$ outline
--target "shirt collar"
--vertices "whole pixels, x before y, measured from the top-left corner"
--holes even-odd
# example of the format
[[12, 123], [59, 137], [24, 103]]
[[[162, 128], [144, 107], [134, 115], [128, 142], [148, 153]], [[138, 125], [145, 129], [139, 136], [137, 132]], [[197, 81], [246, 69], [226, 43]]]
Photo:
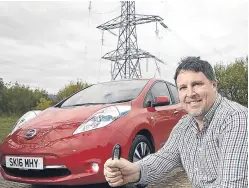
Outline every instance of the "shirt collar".
[[204, 123], [207, 122], [205, 123], [210, 124], [214, 115], [214, 114], [216, 110], [220, 104], [222, 99], [221, 95], [218, 93], [217, 93], [215, 101], [212, 106], [209, 110], [204, 117]]
[[[222, 100], [222, 96], [218, 93], [217, 93], [215, 101], [209, 110], [204, 117], [204, 128], [206, 129], [211, 122], [213, 117], [216, 110], [220, 104]], [[191, 127], [195, 133], [198, 133], [198, 129], [197, 126], [198, 126], [196, 121], [192, 116], [188, 115], [189, 119], [187, 124], [190, 125], [191, 125]]]

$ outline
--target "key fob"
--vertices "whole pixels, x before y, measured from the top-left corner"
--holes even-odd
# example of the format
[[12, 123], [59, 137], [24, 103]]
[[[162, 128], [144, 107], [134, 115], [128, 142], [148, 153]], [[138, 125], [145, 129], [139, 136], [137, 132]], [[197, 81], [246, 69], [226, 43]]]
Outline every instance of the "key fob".
[[116, 159], [120, 159], [121, 155], [121, 148], [120, 144], [116, 144], [113, 148], [112, 155], [112, 160], [116, 158]]

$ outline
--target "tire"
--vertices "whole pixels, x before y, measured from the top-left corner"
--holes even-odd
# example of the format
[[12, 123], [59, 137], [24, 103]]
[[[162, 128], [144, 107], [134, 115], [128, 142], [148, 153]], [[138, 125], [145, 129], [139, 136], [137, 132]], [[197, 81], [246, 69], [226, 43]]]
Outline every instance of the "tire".
[[[134, 139], [132, 143], [131, 148], [129, 154], [129, 161], [134, 162], [138, 161], [139, 160], [143, 158], [153, 152], [153, 148], [152, 145], [148, 139], [143, 135], [137, 135]], [[125, 188], [143, 188], [147, 187], [147, 185], [126, 185]], [[138, 155], [136, 154], [139, 154], [140, 158], [140, 159], [139, 159]], [[142, 150], [142, 146], [143, 148], [145, 150]]]
[[[134, 162], [135, 162], [143, 158], [153, 152], [152, 144], [150, 142], [144, 135], [137, 135], [134, 139], [132, 143], [131, 148], [129, 154], [129, 161]], [[143, 151], [142, 149], [143, 147]]]

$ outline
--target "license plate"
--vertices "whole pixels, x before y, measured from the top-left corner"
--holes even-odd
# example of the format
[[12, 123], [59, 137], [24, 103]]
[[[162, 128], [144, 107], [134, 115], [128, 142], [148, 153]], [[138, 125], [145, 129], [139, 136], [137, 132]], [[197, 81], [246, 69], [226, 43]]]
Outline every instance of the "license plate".
[[11, 168], [28, 169], [35, 169], [42, 170], [43, 168], [43, 158], [35, 157], [20, 157], [6, 156], [6, 167]]

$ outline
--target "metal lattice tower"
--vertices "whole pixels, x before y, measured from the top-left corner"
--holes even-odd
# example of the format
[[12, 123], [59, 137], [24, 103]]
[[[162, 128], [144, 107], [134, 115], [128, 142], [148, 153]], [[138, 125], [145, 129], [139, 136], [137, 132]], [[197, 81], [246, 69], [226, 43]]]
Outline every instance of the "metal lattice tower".
[[[119, 28], [118, 44], [116, 50], [107, 53], [101, 58], [109, 60], [114, 62], [111, 72], [111, 79], [115, 80], [119, 78], [123, 79], [134, 78], [141, 78], [140, 59], [145, 58], [154, 58], [157, 62], [165, 63], [148, 52], [142, 50], [138, 48], [137, 40], [136, 25], [148, 23], [153, 22], [158, 22], [165, 28], [169, 28], [161, 21], [163, 20], [160, 16], [135, 14], [135, 1], [121, 1], [121, 15], [97, 27], [97, 28], [109, 31], [113, 29]], [[156, 61], [157, 70], [159, 68]]]

